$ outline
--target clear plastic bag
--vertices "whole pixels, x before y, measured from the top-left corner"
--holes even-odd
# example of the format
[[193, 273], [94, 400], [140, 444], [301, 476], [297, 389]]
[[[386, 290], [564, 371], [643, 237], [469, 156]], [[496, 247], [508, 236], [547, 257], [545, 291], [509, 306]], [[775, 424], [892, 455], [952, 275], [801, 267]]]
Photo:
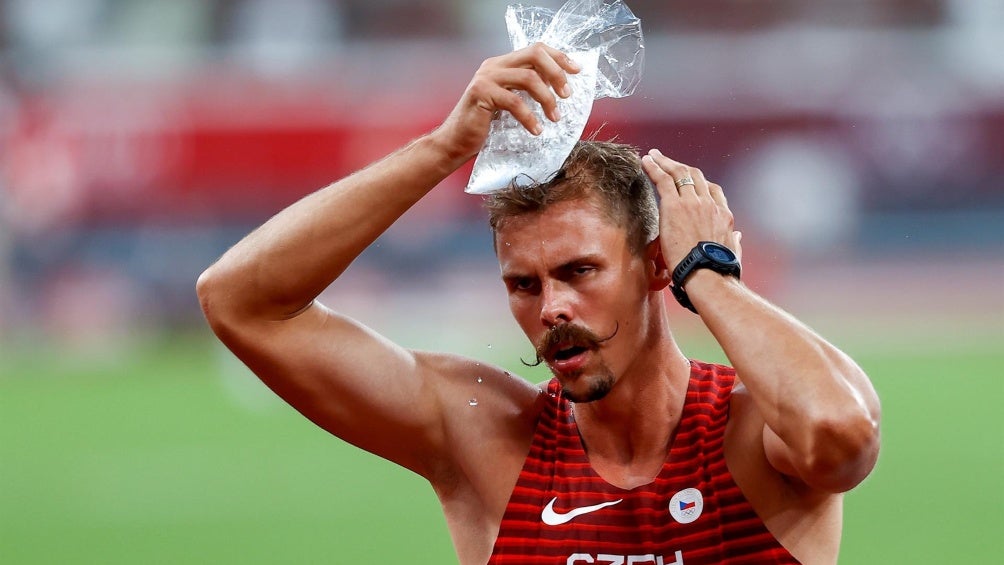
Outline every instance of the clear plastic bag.
[[560, 168], [584, 130], [594, 99], [606, 97], [620, 98], [632, 94], [641, 80], [644, 47], [640, 21], [621, 0], [570, 0], [555, 13], [544, 8], [512, 5], [507, 9], [506, 22], [513, 49], [517, 50], [539, 41], [564, 52], [580, 66], [581, 72], [567, 75], [572, 94], [568, 99], [557, 98], [561, 119], [555, 123], [546, 118], [540, 105], [524, 92], [518, 93], [532, 110], [542, 127], [540, 136], [532, 135], [506, 111], [492, 122], [487, 140], [476, 160], [466, 191], [473, 194], [488, 194], [514, 183], [523, 186], [545, 181]]

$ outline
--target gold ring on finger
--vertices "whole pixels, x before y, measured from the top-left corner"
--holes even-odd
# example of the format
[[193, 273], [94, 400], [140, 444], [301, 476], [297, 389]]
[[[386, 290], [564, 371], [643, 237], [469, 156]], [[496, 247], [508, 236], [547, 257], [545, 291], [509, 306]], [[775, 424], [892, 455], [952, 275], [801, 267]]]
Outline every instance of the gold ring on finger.
[[681, 179], [675, 181], [675, 186], [678, 188], [682, 188], [683, 186], [690, 185], [695, 186], [695, 183], [692, 177], [688, 176]]

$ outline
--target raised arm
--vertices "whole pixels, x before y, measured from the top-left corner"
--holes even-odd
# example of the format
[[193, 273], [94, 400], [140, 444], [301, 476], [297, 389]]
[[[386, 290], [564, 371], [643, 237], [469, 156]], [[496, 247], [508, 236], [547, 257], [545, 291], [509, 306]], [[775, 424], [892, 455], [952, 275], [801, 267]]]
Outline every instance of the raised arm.
[[[267, 384], [294, 407], [322, 427], [352, 443], [428, 476], [437, 454], [445, 454], [448, 441], [442, 400], [461, 386], [460, 375], [470, 376], [471, 362], [447, 355], [415, 353], [395, 344], [317, 302], [315, 298], [337, 278], [359, 254], [425, 194], [477, 153], [485, 140], [494, 112], [508, 110], [532, 132], [540, 125], [512, 90], [526, 90], [555, 118], [555, 92], [565, 94], [566, 72], [575, 72], [574, 64], [558, 51], [538, 45], [486, 61], [477, 72], [455, 108], [440, 127], [380, 161], [291, 205], [238, 243], [201, 275], [196, 288], [205, 314], [216, 335]], [[530, 394], [513, 379], [499, 379], [495, 391], [501, 401], [523, 402]]]
[[[685, 292], [735, 368], [765, 422], [762, 435], [767, 459], [776, 470], [797, 478], [816, 490], [839, 493], [853, 488], [870, 473], [878, 456], [880, 408], [878, 398], [868, 378], [852, 359], [795, 318], [755, 294], [737, 279], [705, 269], [694, 272], [686, 281]], [[671, 269], [700, 241], [717, 241], [740, 253], [740, 234], [734, 231], [733, 217], [720, 186], [707, 182], [700, 170], [683, 165], [653, 150], [643, 161], [645, 169], [655, 183], [661, 196], [660, 235], [663, 253]], [[677, 187], [675, 182], [692, 176], [693, 183]]]

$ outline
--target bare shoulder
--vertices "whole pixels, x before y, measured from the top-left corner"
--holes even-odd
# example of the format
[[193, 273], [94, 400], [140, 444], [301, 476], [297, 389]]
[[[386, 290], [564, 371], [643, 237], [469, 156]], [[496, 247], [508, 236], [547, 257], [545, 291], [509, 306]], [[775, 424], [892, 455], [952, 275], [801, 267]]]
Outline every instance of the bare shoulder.
[[738, 486], [772, 534], [802, 563], [836, 563], [840, 542], [842, 518], [842, 495], [814, 490], [797, 479], [774, 468], [768, 460], [764, 446], [765, 421], [747, 389], [738, 380], [731, 397], [729, 421], [725, 441], [725, 456], [728, 467]]
[[525, 418], [535, 422], [538, 399], [542, 391], [541, 387], [495, 365], [459, 355], [435, 352], [415, 351], [415, 357], [420, 368], [430, 377], [429, 384], [438, 390], [443, 416], [450, 419], [483, 421], [487, 424], [498, 419]]
[[[516, 468], [511, 474], [514, 479], [525, 458], [536, 421], [543, 405], [541, 388], [497, 366], [458, 355], [428, 352], [415, 352], [420, 368], [428, 374], [428, 386], [434, 387], [442, 420], [443, 440], [450, 453], [450, 465], [458, 468], [447, 470], [449, 475], [462, 474], [466, 480], [476, 483], [490, 478], [500, 470]], [[435, 486], [445, 486], [452, 479], [429, 477]]]
[[436, 389], [435, 396], [439, 399], [444, 441], [449, 456], [427, 476], [443, 507], [445, 517], [461, 562], [485, 562], [489, 556], [511, 493], [515, 486], [529, 449], [536, 422], [546, 400], [541, 388], [496, 366], [454, 355], [416, 352], [419, 365], [433, 375], [429, 380]]

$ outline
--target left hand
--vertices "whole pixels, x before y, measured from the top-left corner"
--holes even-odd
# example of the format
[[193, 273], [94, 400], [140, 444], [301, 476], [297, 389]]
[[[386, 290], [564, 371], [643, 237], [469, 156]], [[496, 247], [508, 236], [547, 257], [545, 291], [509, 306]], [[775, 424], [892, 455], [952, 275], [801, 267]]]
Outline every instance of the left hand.
[[740, 232], [734, 230], [734, 219], [721, 186], [708, 182], [700, 170], [675, 161], [664, 155], [657, 149], [652, 149], [642, 160], [643, 169], [653, 182], [660, 196], [660, 245], [668, 267], [672, 270], [700, 241], [713, 241], [731, 248], [741, 260]]

